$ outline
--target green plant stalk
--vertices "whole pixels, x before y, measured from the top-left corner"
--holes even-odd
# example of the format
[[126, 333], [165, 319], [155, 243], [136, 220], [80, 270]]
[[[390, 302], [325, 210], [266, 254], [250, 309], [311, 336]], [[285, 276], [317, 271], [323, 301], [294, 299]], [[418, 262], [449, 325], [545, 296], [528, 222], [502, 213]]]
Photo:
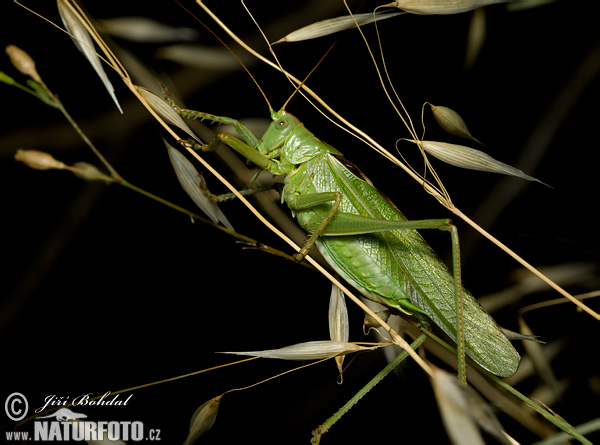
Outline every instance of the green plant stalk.
[[[360, 390], [342, 407], [331, 417], [325, 422], [313, 431], [313, 438], [311, 443], [320, 443], [320, 437], [324, 434], [351, 408], [368, 392], [394, 369], [399, 364], [408, 357], [407, 351], [403, 351]], [[410, 345], [413, 350], [416, 350], [426, 339], [428, 335], [422, 334]]]
[[108, 170], [113, 178], [118, 182], [123, 180], [122, 178], [116, 171], [109, 162], [108, 162], [74, 120], [67, 111], [61, 102], [56, 98], [57, 103], [57, 107], [82, 139], [90, 148], [93, 152], [104, 165]]
[[36, 91], [25, 86], [21, 84], [16, 81], [12, 77], [1, 71], [0, 72], [0, 82], [13, 86], [41, 100], [42, 100], [39, 95]]

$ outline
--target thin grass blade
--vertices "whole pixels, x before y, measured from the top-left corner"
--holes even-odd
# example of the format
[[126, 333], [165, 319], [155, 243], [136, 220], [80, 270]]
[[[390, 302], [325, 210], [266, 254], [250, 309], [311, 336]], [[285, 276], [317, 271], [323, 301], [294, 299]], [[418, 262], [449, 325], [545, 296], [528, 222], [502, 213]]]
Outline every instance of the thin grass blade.
[[114, 88], [111, 83], [102, 66], [102, 62], [96, 53], [94, 43], [87, 30], [78, 17], [69, 7], [64, 0], [58, 0], [57, 4], [60, 16], [66, 28], [73, 36], [74, 43], [84, 55], [96, 72], [121, 113], [123, 112], [115, 94]]

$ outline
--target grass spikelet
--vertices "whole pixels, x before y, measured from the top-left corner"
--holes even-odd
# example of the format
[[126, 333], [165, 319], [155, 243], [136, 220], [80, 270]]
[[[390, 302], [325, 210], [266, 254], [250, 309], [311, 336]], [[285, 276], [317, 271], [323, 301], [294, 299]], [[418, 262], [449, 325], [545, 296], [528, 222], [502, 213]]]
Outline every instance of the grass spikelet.
[[43, 83], [42, 80], [37, 71], [34, 60], [30, 57], [28, 53], [14, 45], [7, 45], [6, 52], [10, 59], [13, 66], [23, 74], [28, 76], [37, 82], [41, 84]]
[[485, 443], [475, 423], [469, 414], [467, 402], [459, 385], [461, 385], [454, 376], [438, 368], [433, 368], [433, 372], [431, 380], [435, 396], [445, 428], [450, 438], [454, 444], [484, 445]]
[[435, 119], [442, 128], [447, 132], [456, 136], [469, 139], [479, 143], [482, 143], [474, 137], [472, 135], [468, 129], [466, 124], [460, 115], [456, 112], [448, 107], [438, 106], [428, 103]]
[[150, 43], [162, 43], [181, 40], [192, 41], [198, 38], [198, 32], [191, 28], [170, 26], [149, 18], [133, 16], [117, 17], [99, 21], [102, 30], [116, 37], [130, 40], [135, 42]]
[[478, 9], [473, 12], [469, 26], [468, 32], [467, 43], [465, 54], [465, 69], [469, 70], [473, 67], [481, 52], [486, 36], [486, 15], [484, 9]]
[[[541, 181], [529, 175], [514, 167], [496, 160], [482, 151], [460, 145], [434, 141], [422, 141], [421, 145], [427, 153], [448, 164], [467, 169], [503, 174], [513, 176], [547, 185]], [[417, 143], [413, 139], [409, 142]]]
[[376, 21], [380, 21], [389, 18], [402, 14], [401, 12], [390, 13], [377, 12], [373, 13], [367, 13], [337, 17], [317, 22], [292, 32], [272, 44], [276, 44], [286, 42], [297, 42], [312, 39], [329, 35], [359, 26], [365, 25]]
[[96, 72], [121, 113], [123, 112], [115, 94], [114, 89], [103, 68], [101, 61], [96, 52], [94, 44], [90, 36], [88, 31], [77, 14], [68, 6], [66, 1], [62, 0], [58, 0], [57, 4], [60, 16], [67, 30], [72, 34], [75, 44], [85, 56]]
[[511, 0], [399, 0], [383, 6], [389, 7], [395, 7], [410, 13], [420, 15], [442, 15], [455, 14], [465, 12], [485, 6], [489, 5], [509, 2]]
[[[349, 338], [349, 322], [347, 309], [343, 292], [336, 286], [332, 284], [332, 288], [330, 297], [329, 314], [328, 312], [330, 337], [334, 341], [338, 341], [347, 342]], [[334, 358], [340, 374], [341, 376], [344, 356], [339, 356]]]
[[213, 425], [216, 419], [220, 402], [222, 396], [218, 396], [202, 404], [194, 413], [191, 418], [189, 434], [184, 443], [184, 445], [191, 445], [195, 443], [198, 438], [209, 430]]
[[161, 98], [152, 92], [142, 87], [136, 86], [136, 90], [140, 93], [154, 111], [163, 119], [170, 124], [175, 126], [182, 130], [198, 142], [201, 142], [197, 135], [193, 132], [183, 119], [171, 105]]
[[326, 340], [328, 341], [316, 341], [301, 343], [277, 349], [259, 351], [239, 352], [222, 352], [220, 353], [267, 358], [274, 358], [288, 360], [316, 360], [325, 359], [356, 352], [371, 350], [376, 347], [366, 347], [351, 343], [340, 341]]
[[221, 222], [227, 228], [234, 230], [232, 226], [225, 215], [218, 206], [218, 204], [209, 198], [203, 189], [199, 185], [202, 180], [202, 176], [185, 156], [176, 149], [164, 141], [168, 151], [168, 155], [179, 182], [183, 189], [199, 208], [215, 223]]
[[107, 176], [105, 175], [95, 166], [86, 162], [75, 162], [70, 169], [74, 174], [76, 176], [82, 179], [90, 181], [101, 180], [106, 180]]
[[37, 170], [64, 169], [66, 165], [62, 162], [57, 160], [48, 153], [36, 150], [25, 150], [19, 149], [15, 155], [15, 160], [24, 163], [29, 167]]
[[455, 376], [436, 367], [432, 367], [433, 372], [431, 378], [434, 394], [439, 407], [443, 423], [453, 444], [464, 444], [483, 445], [485, 442], [479, 430], [481, 428], [496, 439], [500, 444], [512, 444], [517, 443], [504, 430], [491, 408], [485, 401], [473, 388], [458, 381]]

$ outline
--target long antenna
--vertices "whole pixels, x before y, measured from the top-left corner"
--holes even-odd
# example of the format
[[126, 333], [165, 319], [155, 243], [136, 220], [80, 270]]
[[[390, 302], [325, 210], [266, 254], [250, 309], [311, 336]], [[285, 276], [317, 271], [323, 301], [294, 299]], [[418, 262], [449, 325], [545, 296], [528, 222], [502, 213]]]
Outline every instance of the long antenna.
[[282, 109], [286, 109], [285, 108], [292, 98], [303, 86], [316, 69], [323, 61], [330, 52], [334, 47], [337, 42], [336, 40], [327, 50], [320, 59], [311, 70], [298, 86], [296, 87], [294, 91], [282, 106]]
[[[281, 109], [285, 109], [285, 107], [289, 102], [294, 95], [302, 88], [307, 80], [310, 76], [320, 64], [333, 48], [338, 41], [334, 42], [308, 74], [303, 81], [296, 86], [296, 82], [293, 81], [278, 59], [275, 53], [269, 40], [256, 20], [248, 8], [243, 0], [241, 0], [242, 5], [254, 23], [261, 34], [263, 38], [268, 45], [271, 53], [276, 63], [280, 70], [292, 84], [295, 89], [291, 96], [286, 101]], [[312, 105], [312, 103], [300, 90], [300, 94], [302, 94]]]
[[178, 5], [187, 12], [199, 23], [217, 39], [230, 53], [240, 64], [250, 77], [256, 86], [267, 103], [270, 111], [272, 111], [272, 107], [265, 93], [259, 84], [250, 71], [238, 56], [215, 32], [197, 17], [188, 9], [178, 1], [177, 2]]

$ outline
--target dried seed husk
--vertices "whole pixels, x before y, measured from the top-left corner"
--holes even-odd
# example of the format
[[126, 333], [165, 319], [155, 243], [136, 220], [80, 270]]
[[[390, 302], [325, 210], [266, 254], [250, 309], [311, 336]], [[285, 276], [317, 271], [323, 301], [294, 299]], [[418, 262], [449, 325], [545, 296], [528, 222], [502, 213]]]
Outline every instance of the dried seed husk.
[[[363, 331], [366, 332], [373, 328], [377, 329], [382, 326], [369, 314], [365, 314], [363, 325]], [[392, 313], [388, 310], [383, 310], [385, 311], [376, 312], [376, 314], [379, 318], [385, 322], [388, 320]]]
[[373, 13], [365, 13], [338, 17], [317, 22], [292, 32], [274, 43], [274, 44], [286, 42], [295, 42], [307, 40], [329, 35], [359, 26], [365, 25], [376, 21], [380, 21], [389, 18], [402, 14], [398, 12], [377, 12]]
[[107, 180], [107, 176], [102, 173], [97, 167], [89, 163], [80, 161], [73, 164], [72, 167], [77, 170], [72, 170], [75, 176], [79, 177], [79, 178], [91, 181], [98, 180]]
[[189, 433], [183, 445], [193, 445], [198, 438], [209, 430], [213, 425], [216, 419], [220, 402], [222, 396], [218, 396], [206, 402], [198, 408], [196, 410], [192, 416], [190, 426]]
[[151, 43], [160, 43], [178, 41], [190, 41], [198, 38], [198, 31], [192, 28], [176, 26], [170, 26], [155, 20], [143, 17], [133, 16], [117, 17], [109, 19], [99, 20], [98, 22], [102, 30], [110, 35], [136, 42]]
[[115, 94], [114, 89], [103, 68], [101, 60], [96, 53], [93, 41], [88, 31], [78, 16], [70, 8], [64, 0], [58, 0], [57, 3], [59, 13], [67, 31], [72, 34], [74, 43], [83, 54], [92, 66], [103, 83], [106, 89], [111, 96], [117, 107], [122, 114], [123, 112]]
[[180, 152], [165, 141], [164, 142], [167, 148], [169, 157], [180, 185], [197, 206], [215, 223], [221, 222], [227, 228], [234, 230], [224, 213], [222, 212], [217, 203], [209, 198], [205, 190], [200, 187], [200, 182], [203, 181], [202, 175], [198, 172], [192, 163]]
[[556, 2], [558, 0], [521, 0], [517, 1], [514, 1], [508, 4], [506, 10], [512, 12], [521, 11], [523, 10], [535, 8]]
[[22, 162], [31, 168], [39, 170], [60, 169], [64, 169], [65, 165], [63, 162], [56, 160], [53, 156], [48, 153], [36, 150], [25, 150], [19, 149], [15, 155], [15, 160]]
[[277, 349], [259, 351], [239, 352], [221, 352], [225, 354], [229, 354], [267, 358], [275, 358], [287, 360], [315, 360], [324, 359], [346, 354], [375, 349], [372, 347], [365, 347], [352, 343], [328, 340], [326, 341], [317, 341], [301, 343]]
[[448, 107], [438, 106], [429, 103], [432, 112], [435, 119], [442, 128], [449, 133], [457, 136], [473, 140], [479, 143], [481, 142], [472, 136], [461, 116], [456, 112]]
[[481, 52], [486, 36], [486, 18], [485, 9], [481, 8], [474, 11], [469, 24], [465, 56], [465, 68], [468, 70], [472, 68], [479, 55]]
[[[332, 288], [330, 298], [330, 302], [328, 316], [330, 336], [331, 340], [338, 341], [347, 342], [349, 338], [349, 321], [347, 309], [343, 292], [336, 286], [332, 284]], [[344, 360], [345, 356], [336, 356], [335, 360], [339, 373], [342, 374]]]
[[453, 444], [466, 444], [481, 445], [485, 444], [478, 427], [483, 429], [497, 439], [500, 444], [512, 444], [511, 439], [505, 432], [488, 403], [474, 390], [469, 386], [459, 382], [456, 376], [433, 366], [431, 380], [435, 396], [445, 428]]
[[[484, 152], [465, 146], [435, 141], [422, 141], [421, 145], [427, 153], [446, 163], [462, 168], [503, 174], [513, 176], [547, 185], [541, 181], [533, 177], [528, 175], [516, 168], [496, 160]], [[409, 142], [418, 143], [414, 139]]]
[[420, 15], [440, 15], [455, 14], [465, 12], [485, 6], [495, 4], [510, 2], [512, 0], [398, 0], [382, 6], [385, 7], [395, 7], [410, 13]]
[[349, 322], [347, 309], [343, 292], [336, 286], [332, 284], [331, 296], [330, 294], [329, 317], [329, 331], [331, 340], [338, 341], [347, 342], [349, 338]]
[[194, 139], [199, 142], [201, 141], [172, 106], [154, 93], [142, 87], [135, 86], [136, 90], [141, 94], [148, 103], [149, 106], [163, 119], [168, 123], [177, 127], [182, 130]]
[[[203, 69], [232, 71], [240, 69], [240, 64], [238, 60], [234, 59], [228, 51], [219, 47], [215, 48], [202, 45], [197, 45], [187, 43], [183, 44], [174, 44], [158, 48], [154, 55], [156, 58], [168, 60], [186, 66]], [[244, 65], [251, 66], [256, 60], [242, 54], [238, 56]]]
[[6, 45], [6, 52], [15, 68], [21, 72], [21, 73], [30, 77], [34, 80], [39, 83], [43, 83], [41, 78], [37, 72], [34, 60], [30, 57], [28, 53], [14, 45]]
[[461, 385], [455, 377], [437, 368], [433, 368], [433, 373], [431, 379], [435, 397], [439, 408], [443, 423], [452, 443], [456, 444], [467, 443], [471, 445], [484, 445], [485, 443], [475, 423], [468, 412], [468, 406], [463, 394], [462, 389], [457, 386]]

